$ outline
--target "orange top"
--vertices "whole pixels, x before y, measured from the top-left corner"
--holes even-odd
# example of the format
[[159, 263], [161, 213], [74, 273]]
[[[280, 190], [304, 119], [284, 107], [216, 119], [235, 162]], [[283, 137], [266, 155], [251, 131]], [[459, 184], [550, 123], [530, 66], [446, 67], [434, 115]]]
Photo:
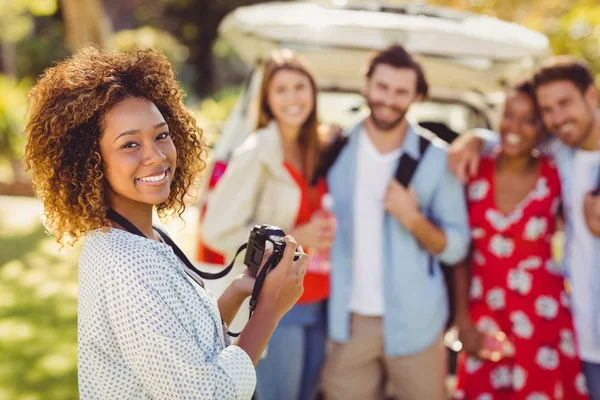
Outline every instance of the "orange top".
[[[321, 198], [328, 191], [325, 179], [321, 178], [315, 187], [311, 187], [309, 183], [299, 171], [286, 161], [284, 165], [293, 177], [301, 191], [301, 197], [299, 210], [295, 222], [295, 226], [310, 222], [313, 213], [321, 208]], [[329, 297], [329, 274], [324, 274], [307, 272], [304, 279], [304, 292], [297, 304], [305, 304], [324, 300]], [[305, 253], [310, 250], [304, 248]]]

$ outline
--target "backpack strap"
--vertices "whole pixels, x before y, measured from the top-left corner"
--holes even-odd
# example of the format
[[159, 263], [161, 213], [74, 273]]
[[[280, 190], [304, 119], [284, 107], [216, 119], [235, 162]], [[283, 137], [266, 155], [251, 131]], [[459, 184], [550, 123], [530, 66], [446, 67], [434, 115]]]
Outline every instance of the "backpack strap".
[[[408, 187], [415, 173], [420, 162], [431, 143], [431, 139], [417, 130], [417, 134], [419, 138], [419, 159], [414, 159], [404, 151], [401, 155], [395, 177], [404, 187]], [[432, 255], [430, 253], [428, 262], [429, 274], [432, 277], [434, 273], [434, 260]]]
[[431, 143], [430, 139], [422, 135], [419, 135], [419, 144], [420, 152], [421, 158]]
[[395, 177], [403, 186], [408, 187], [415, 173], [419, 163], [425, 153], [431, 143], [431, 139], [422, 134], [418, 133], [419, 141], [419, 152], [420, 154], [418, 159], [413, 158], [405, 152], [403, 152], [400, 158], [398, 166], [396, 172]]
[[329, 170], [333, 165], [337, 159], [341, 152], [348, 142], [348, 137], [341, 134], [336, 136], [326, 149], [322, 153], [320, 159], [319, 164], [313, 177], [311, 181], [312, 186], [316, 185], [320, 178], [326, 178]]

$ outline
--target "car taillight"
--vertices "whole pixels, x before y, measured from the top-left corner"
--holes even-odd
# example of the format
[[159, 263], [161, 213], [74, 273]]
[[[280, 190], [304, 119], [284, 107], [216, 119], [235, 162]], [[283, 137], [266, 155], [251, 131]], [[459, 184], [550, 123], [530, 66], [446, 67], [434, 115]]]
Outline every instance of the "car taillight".
[[210, 179], [209, 184], [209, 189], [215, 188], [214, 187], [225, 171], [227, 167], [227, 162], [223, 161], [216, 161], [213, 168]]

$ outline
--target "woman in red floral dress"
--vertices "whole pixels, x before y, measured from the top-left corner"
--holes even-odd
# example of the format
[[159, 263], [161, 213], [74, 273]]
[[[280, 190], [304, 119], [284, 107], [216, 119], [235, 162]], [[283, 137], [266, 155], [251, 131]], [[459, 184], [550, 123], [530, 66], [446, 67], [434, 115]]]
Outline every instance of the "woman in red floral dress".
[[[453, 395], [453, 399], [484, 400], [521, 399], [526, 400], [587, 399], [586, 385], [577, 353], [571, 315], [560, 269], [553, 261], [551, 251], [551, 238], [555, 230], [560, 194], [560, 181], [556, 167], [549, 159], [535, 155], [534, 149], [539, 140], [540, 125], [532, 89], [529, 84], [522, 84], [508, 94], [500, 130], [502, 149], [496, 156], [482, 159], [478, 175], [467, 184], [467, 197], [473, 245], [469, 271], [466, 265], [458, 266], [455, 271], [457, 317], [456, 321], [465, 350], [459, 362], [458, 385]], [[501, 359], [495, 362], [490, 359], [488, 339], [499, 333], [506, 336]]]

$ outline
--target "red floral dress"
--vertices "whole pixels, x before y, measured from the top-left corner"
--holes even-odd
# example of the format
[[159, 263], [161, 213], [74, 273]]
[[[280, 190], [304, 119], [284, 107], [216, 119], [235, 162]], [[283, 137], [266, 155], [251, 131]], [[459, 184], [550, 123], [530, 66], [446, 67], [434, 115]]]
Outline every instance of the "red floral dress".
[[555, 165], [546, 159], [542, 159], [540, 172], [534, 187], [510, 214], [505, 214], [496, 208], [494, 194], [495, 158], [482, 159], [478, 176], [467, 184], [467, 197], [473, 244], [471, 266], [472, 274], [469, 298], [470, 314], [479, 331], [492, 334], [502, 330], [508, 337], [513, 355], [497, 362], [480, 360], [462, 353], [459, 363], [458, 385], [453, 395], [453, 399], [484, 400], [512, 399], [535, 400], [568, 399], [587, 399], [586, 385], [577, 351], [571, 315], [560, 269], [553, 261], [551, 253], [551, 238], [556, 229], [555, 222], [560, 196], [560, 181]]

